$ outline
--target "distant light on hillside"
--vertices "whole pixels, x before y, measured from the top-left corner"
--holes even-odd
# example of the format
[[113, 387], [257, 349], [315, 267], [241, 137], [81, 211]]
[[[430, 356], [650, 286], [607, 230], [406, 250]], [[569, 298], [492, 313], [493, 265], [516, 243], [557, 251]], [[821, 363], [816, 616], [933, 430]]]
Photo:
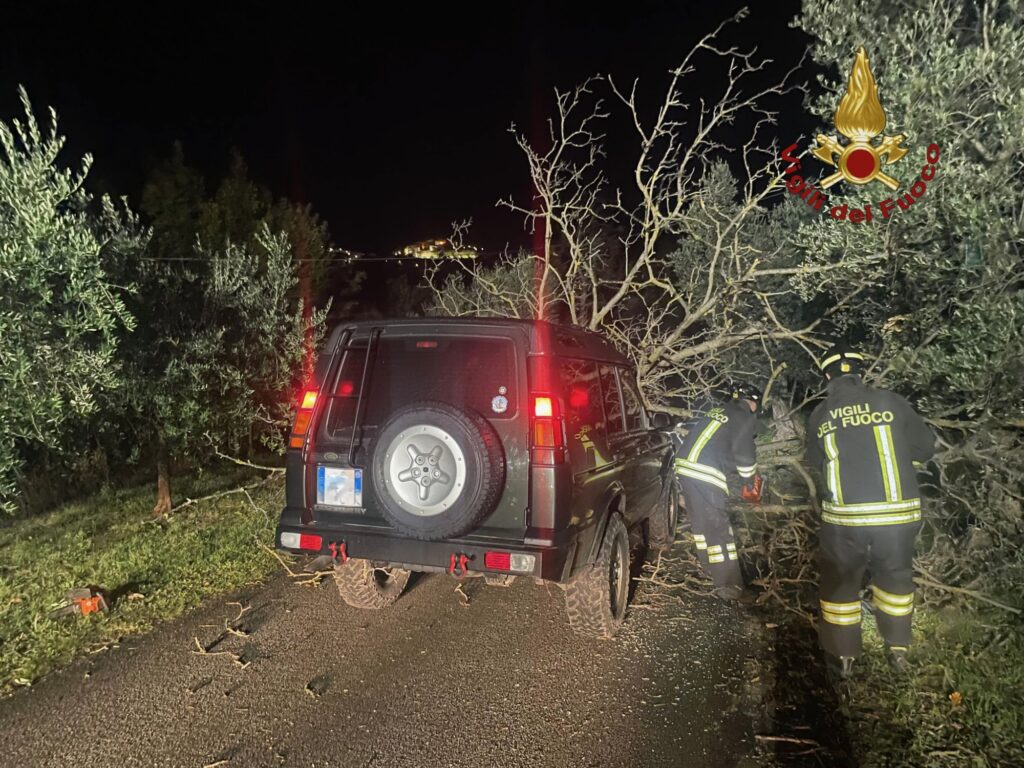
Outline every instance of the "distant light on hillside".
[[422, 241], [405, 246], [393, 252], [395, 257], [437, 260], [448, 259], [476, 259], [479, 255], [479, 249], [473, 246], [464, 245], [456, 248], [446, 239], [435, 239]]

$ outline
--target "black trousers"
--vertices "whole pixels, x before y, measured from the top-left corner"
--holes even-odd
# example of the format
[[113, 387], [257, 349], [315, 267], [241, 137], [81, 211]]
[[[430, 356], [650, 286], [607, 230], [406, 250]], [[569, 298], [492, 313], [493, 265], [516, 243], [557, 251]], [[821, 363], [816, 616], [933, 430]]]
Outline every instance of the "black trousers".
[[705, 572], [713, 581], [716, 587], [731, 586], [743, 587], [743, 583], [733, 531], [726, 510], [726, 496], [719, 488], [699, 480], [677, 475], [677, 480], [691, 524], [691, 530], [697, 550], [698, 558]]
[[867, 573], [870, 579], [877, 626], [886, 643], [894, 647], [908, 647], [911, 640], [911, 627], [914, 604], [914, 592], [912, 560], [915, 541], [922, 524], [915, 522], [905, 524], [870, 526], [846, 526], [823, 522], [820, 533], [820, 607], [819, 638], [822, 649], [835, 656], [858, 657], [861, 651], [861, 628], [862, 610], [860, 593]]

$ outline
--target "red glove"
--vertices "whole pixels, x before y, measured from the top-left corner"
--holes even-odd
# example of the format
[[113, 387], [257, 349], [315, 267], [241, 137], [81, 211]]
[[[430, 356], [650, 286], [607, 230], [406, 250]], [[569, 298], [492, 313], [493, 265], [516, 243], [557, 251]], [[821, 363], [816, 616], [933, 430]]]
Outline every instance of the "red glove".
[[755, 475], [752, 481], [741, 488], [740, 495], [742, 500], [748, 503], [755, 504], [760, 504], [762, 500], [767, 483], [765, 479], [762, 475]]

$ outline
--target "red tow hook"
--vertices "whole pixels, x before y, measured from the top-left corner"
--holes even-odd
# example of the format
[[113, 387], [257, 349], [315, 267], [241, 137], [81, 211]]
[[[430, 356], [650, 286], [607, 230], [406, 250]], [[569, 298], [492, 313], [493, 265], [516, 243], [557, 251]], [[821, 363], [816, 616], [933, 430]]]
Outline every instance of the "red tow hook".
[[334, 560], [344, 564], [348, 561], [349, 557], [347, 553], [346, 543], [344, 541], [340, 542], [331, 542], [329, 545], [329, 549]]
[[448, 569], [448, 573], [455, 578], [464, 578], [467, 574], [467, 565], [470, 559], [465, 553], [452, 553], [450, 557], [450, 561]]

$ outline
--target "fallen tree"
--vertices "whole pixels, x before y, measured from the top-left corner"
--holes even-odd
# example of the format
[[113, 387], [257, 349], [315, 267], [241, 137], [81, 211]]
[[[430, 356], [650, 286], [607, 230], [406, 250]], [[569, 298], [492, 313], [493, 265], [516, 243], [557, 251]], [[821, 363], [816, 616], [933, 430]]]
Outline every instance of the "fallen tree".
[[[856, 297], [863, 287], [854, 285], [827, 310], [809, 319], [799, 317], [798, 277], [812, 279], [834, 269], [849, 270], [851, 265], [804, 264], [788, 246], [788, 221], [773, 212], [770, 203], [782, 195], [779, 147], [771, 132], [780, 99], [803, 90], [790, 73], [777, 82], [766, 82], [772, 62], [722, 43], [730, 25], [742, 20], [743, 12], [697, 42], [672, 72], [656, 109], [643, 106], [639, 82], [624, 86], [609, 76], [596, 77], [569, 91], [557, 91], [546, 145], [540, 148], [512, 129], [527, 164], [535, 192], [531, 201], [502, 200], [501, 204], [522, 215], [538, 246], [535, 251], [510, 254], [493, 264], [465, 266], [455, 275], [431, 274], [435, 312], [452, 315], [490, 314], [560, 320], [603, 333], [635, 361], [648, 406], [686, 414], [693, 404], [734, 376], [759, 376], [763, 382], [784, 359], [811, 364], [828, 320]], [[633, 173], [619, 186], [605, 171], [606, 139], [602, 127], [615, 109], [634, 126]], [[686, 98], [713, 67], [720, 70], [724, 86], [717, 100], [701, 101]], [[750, 126], [745, 138], [736, 146], [737, 125]]]
[[[451, 314], [492, 314], [553, 319], [601, 331], [636, 362], [647, 405], [686, 414], [729, 377], [773, 378], [773, 429], [758, 456], [774, 475], [772, 504], [742, 510], [742, 546], [766, 602], [805, 620], [814, 621], [818, 516], [814, 477], [803, 464], [802, 414], [821, 389], [814, 358], [830, 336], [856, 341], [872, 358], [866, 379], [907, 395], [936, 430], [939, 450], [924, 479], [926, 519], [916, 562], [921, 628], [924, 666], [942, 671], [937, 685], [922, 671], [922, 697], [911, 700], [894, 688], [871, 698], [916, 736], [884, 742], [864, 733], [858, 748], [899, 764], [962, 764], [965, 757], [1000, 764], [1019, 764], [1024, 722], [1013, 703], [1024, 663], [1019, 587], [1024, 581], [1024, 557], [1018, 544], [1024, 534], [1024, 257], [1024, 43], [1019, 33], [1020, 1], [991, 0], [967, 6], [947, 0], [921, 0], [884, 8], [856, 0], [807, 0], [798, 23], [816, 38], [811, 55], [827, 72], [811, 103], [828, 134], [857, 48], [870, 42], [872, 66], [893, 133], [906, 133], [910, 154], [899, 167], [908, 187], [937, 156], [941, 167], [915, 204], [891, 219], [856, 225], [834, 220], [790, 199], [776, 200], [785, 180], [768, 105], [792, 86], [740, 87], [765, 64], [720, 43], [723, 29], [697, 43], [674, 71], [653, 119], [645, 121], [637, 84], [625, 89], [604, 76], [557, 95], [548, 144], [539, 148], [518, 135], [535, 189], [533, 200], [503, 202], [526, 218], [538, 247], [434, 283], [435, 311]], [[618, 187], [603, 172], [603, 122], [617, 108], [635, 125], [634, 173]], [[727, 86], [717, 101], [687, 101], [685, 81], [695, 73], [699, 56], [725, 65]], [[881, 185], [830, 189], [830, 204], [864, 208]], [[925, 702], [948, 697], [954, 709], [959, 743], [949, 750], [949, 723]], [[737, 143], [734, 122], [753, 129]], [[717, 137], [726, 124], [734, 127], [729, 142]]]

